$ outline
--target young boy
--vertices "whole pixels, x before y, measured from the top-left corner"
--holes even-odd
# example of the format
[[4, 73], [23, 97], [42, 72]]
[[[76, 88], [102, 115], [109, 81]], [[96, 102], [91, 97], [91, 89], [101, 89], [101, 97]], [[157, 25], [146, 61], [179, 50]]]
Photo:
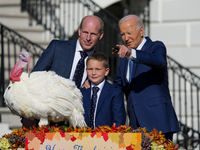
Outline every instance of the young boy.
[[[89, 89], [82, 88], [81, 90], [83, 97], [83, 106], [85, 110], [85, 114], [84, 115], [86, 123], [90, 128], [94, 129], [95, 127], [107, 125], [112, 126], [115, 122], [116, 126], [116, 127], [120, 125], [124, 125], [125, 123], [126, 116], [124, 104], [124, 97], [123, 92], [119, 89], [115, 88], [112, 84], [108, 83], [105, 79], [109, 72], [109, 61], [106, 55], [102, 53], [98, 52], [94, 53], [89, 56], [86, 62], [86, 70], [88, 78], [91, 84]], [[94, 88], [98, 89], [94, 92], [93, 90]]]

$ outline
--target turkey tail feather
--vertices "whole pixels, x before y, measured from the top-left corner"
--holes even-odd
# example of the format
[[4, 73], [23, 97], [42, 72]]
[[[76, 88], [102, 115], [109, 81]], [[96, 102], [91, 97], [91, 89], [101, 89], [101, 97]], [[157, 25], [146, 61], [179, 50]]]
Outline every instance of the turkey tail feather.
[[83, 116], [80, 112], [75, 109], [74, 109], [71, 116], [69, 118], [70, 125], [74, 127], [79, 127], [80, 128], [88, 126], [86, 124]]

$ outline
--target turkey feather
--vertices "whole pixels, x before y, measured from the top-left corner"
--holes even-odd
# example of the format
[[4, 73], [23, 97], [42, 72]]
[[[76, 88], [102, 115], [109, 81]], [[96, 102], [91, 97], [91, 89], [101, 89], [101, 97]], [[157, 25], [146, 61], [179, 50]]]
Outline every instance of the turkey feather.
[[[52, 71], [41, 71], [33, 72], [29, 75], [28, 73], [24, 72], [20, 73], [19, 70], [23, 70], [19, 66], [25, 66], [25, 64], [21, 65], [20, 63], [27, 63], [31, 61], [30, 60], [26, 62], [24, 58], [27, 58], [23, 57], [24, 60], [19, 61], [21, 62], [15, 65], [20, 65], [13, 68], [10, 76], [11, 80], [10, 83], [6, 89], [4, 95], [5, 102], [6, 104], [13, 114], [23, 117], [33, 119], [40, 119], [39, 125], [48, 125], [49, 121], [58, 122], [62, 121], [67, 118], [70, 124], [74, 127], [81, 127], [81, 128], [86, 126], [84, 119], [84, 110], [82, 100], [82, 95], [80, 91], [72, 80], [64, 78], [58, 75]], [[24, 56], [29, 54], [23, 54]]]

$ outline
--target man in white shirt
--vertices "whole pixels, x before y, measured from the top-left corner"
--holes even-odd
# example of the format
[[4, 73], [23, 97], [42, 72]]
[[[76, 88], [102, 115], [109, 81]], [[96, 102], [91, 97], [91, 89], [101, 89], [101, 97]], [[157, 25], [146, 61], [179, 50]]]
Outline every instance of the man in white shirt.
[[[81, 22], [78, 31], [79, 36], [77, 40], [66, 41], [56, 40], [52, 40], [49, 45], [44, 51], [41, 56], [37, 63], [33, 69], [32, 72], [37, 71], [42, 71], [46, 70], [46, 71], [50, 70], [55, 72], [62, 77], [70, 79], [76, 82], [77, 87], [80, 88], [81, 86], [84, 82], [87, 76], [86, 77], [85, 66], [87, 65], [84, 65], [86, 60], [88, 56], [94, 52], [95, 47], [98, 42], [98, 41], [102, 39], [104, 33], [103, 32], [104, 24], [102, 20], [98, 17], [96, 16], [91, 15], [84, 17]], [[28, 128], [34, 126], [32, 125], [37, 126], [37, 121], [24, 118], [22, 118], [22, 125]], [[81, 74], [80, 72], [77, 68], [79, 65], [83, 72]], [[81, 57], [82, 59], [82, 64], [78, 65], [79, 63], [79, 59], [81, 62]], [[85, 54], [83, 59], [82, 57], [81, 53]], [[75, 72], [78, 71], [77, 73]], [[79, 80], [76, 79], [81, 79]]]
[[161, 41], [157, 41], [153, 42], [149, 37], [143, 37], [144, 31], [143, 23], [139, 17], [135, 15], [129, 15], [122, 18], [119, 22], [119, 27], [122, 39], [125, 45], [116, 45], [119, 50], [118, 54], [120, 58], [119, 68], [116, 76], [114, 80], [114, 84], [121, 89], [125, 93], [127, 100], [127, 111], [130, 119], [129, 125], [135, 128], [142, 127], [146, 127], [148, 132], [151, 132], [154, 128], [161, 132], [165, 134], [166, 139], [172, 140], [173, 133], [180, 131], [179, 125], [176, 114], [172, 105], [168, 85], [168, 78], [166, 53], [166, 47]]

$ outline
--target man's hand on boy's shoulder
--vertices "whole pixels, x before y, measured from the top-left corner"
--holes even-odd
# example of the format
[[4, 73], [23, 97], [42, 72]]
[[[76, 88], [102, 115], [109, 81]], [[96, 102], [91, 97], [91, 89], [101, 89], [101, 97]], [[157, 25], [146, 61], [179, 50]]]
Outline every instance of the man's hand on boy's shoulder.
[[89, 80], [86, 80], [82, 87], [83, 88], [87, 89], [90, 88], [90, 84]]

